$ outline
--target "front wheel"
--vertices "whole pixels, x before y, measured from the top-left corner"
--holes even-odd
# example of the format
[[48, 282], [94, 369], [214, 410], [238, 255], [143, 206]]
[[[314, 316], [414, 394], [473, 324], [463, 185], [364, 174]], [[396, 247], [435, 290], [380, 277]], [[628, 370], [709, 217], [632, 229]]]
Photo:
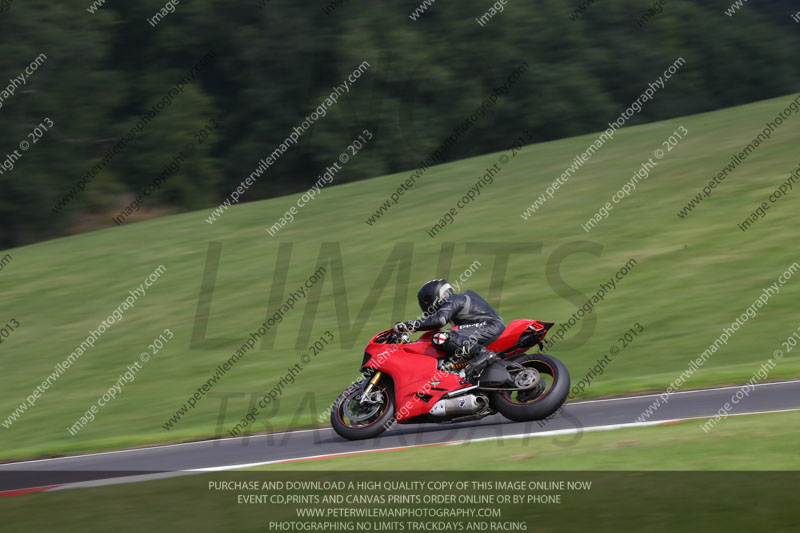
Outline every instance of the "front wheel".
[[393, 423], [395, 411], [394, 402], [394, 395], [390, 385], [382, 382], [374, 386], [368, 397], [362, 401], [362, 386], [366, 380], [362, 380], [342, 393], [335, 403], [331, 412], [331, 424], [336, 433], [349, 440], [355, 440], [373, 438], [385, 431]]
[[529, 391], [500, 391], [493, 394], [491, 400], [492, 406], [501, 414], [511, 420], [520, 422], [545, 419], [557, 410], [566, 400], [569, 393], [570, 377], [565, 365], [555, 357], [545, 354], [523, 354], [509, 360], [525, 367], [534, 369], [539, 373], [540, 381], [536, 387]]

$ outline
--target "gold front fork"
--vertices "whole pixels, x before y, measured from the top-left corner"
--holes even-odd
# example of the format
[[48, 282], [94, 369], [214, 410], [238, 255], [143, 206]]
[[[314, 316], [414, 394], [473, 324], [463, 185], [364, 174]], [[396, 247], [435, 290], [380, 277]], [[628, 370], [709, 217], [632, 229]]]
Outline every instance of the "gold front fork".
[[374, 376], [370, 379], [369, 384], [366, 388], [364, 392], [364, 397], [368, 396], [372, 390], [373, 387], [377, 384], [380, 379], [382, 375], [382, 371], [377, 371]]

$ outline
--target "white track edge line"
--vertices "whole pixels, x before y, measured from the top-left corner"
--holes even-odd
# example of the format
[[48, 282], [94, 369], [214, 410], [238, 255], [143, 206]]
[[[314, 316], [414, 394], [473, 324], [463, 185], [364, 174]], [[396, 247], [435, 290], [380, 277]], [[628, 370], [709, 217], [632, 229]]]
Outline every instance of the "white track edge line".
[[[571, 402], [564, 405], [574, 405], [592, 403], [607, 402], [660, 396], [665, 393], [656, 393], [625, 397], [620, 397], [592, 400], [584, 400], [577, 402]], [[734, 389], [741, 389], [749, 384], [736, 385], [716, 387], [673, 392], [668, 395], [676, 395], [689, 394], [710, 392]], [[760, 383], [749, 385], [753, 387], [781, 385], [796, 383], [800, 383], [800, 380], [788, 380], [784, 381]]]
[[[457, 445], [496, 440], [527, 438], [575, 434], [585, 432], [590, 432], [643, 427], [668, 424], [678, 422], [682, 422], [694, 420], [702, 420], [714, 418], [717, 415], [709, 415], [707, 416], [690, 417], [653, 421], [626, 423], [597, 426], [592, 426], [584, 428], [572, 428], [535, 433], [523, 433], [511, 435], [505, 435], [489, 437], [484, 437], [451, 443], [447, 443], [447, 445]], [[800, 408], [793, 408], [789, 409], [761, 411], [728, 414], [728, 417], [765, 414], [773, 414], [800, 411]]]
[[[692, 417], [654, 421], [604, 425], [584, 428], [571, 428], [544, 432], [488, 437], [475, 439], [402, 446], [368, 450], [335, 453], [242, 464], [201, 468], [136, 476], [114, 478], [62, 484], [41, 492], [48, 492], [78, 488], [104, 486], [103, 481], [111, 481], [110, 485], [153, 480], [177, 476], [182, 472], [207, 473], [236, 470], [261, 466], [305, 460], [333, 458], [335, 457], [387, 451], [395, 451], [425, 447], [462, 445], [477, 442], [482, 442], [496, 440], [567, 435], [582, 432], [594, 432], [639, 427], [645, 427], [670, 424], [670, 423], [713, 418], [714, 414], [709, 416]], [[800, 408], [729, 414], [730, 417], [739, 416], [793, 412], [800, 411]], [[153, 475], [153, 479], [133, 479], [144, 478]], [[99, 482], [99, 485], [91, 485]]]
[[[133, 453], [171, 447], [202, 444], [232, 440], [239, 440], [262, 437], [269, 437], [288, 434], [297, 434], [316, 431], [331, 431], [332, 427], [321, 427], [312, 429], [292, 430], [280, 432], [237, 437], [229, 437], [218, 439], [208, 439], [204, 440], [151, 446], [101, 452], [95, 452], [84, 454], [63, 456], [50, 458], [0, 463], [0, 470], [7, 466], [49, 461], [64, 460], [110, 454]], [[565, 406], [574, 406], [583, 404], [625, 400], [660, 396], [660, 394], [643, 395], [592, 400], [585, 400], [566, 403]], [[745, 384], [737, 386], [728, 386], [675, 392], [671, 395], [709, 392], [713, 391], [742, 388]], [[753, 385], [754, 387], [800, 383], [800, 380], [788, 380], [786, 381], [761, 383]]]
[[[617, 429], [663, 425], [671, 423], [693, 420], [713, 418], [714, 415], [700, 417], [692, 417], [654, 421], [594, 426], [583, 428], [573, 428], [534, 433], [528, 433], [504, 436], [497, 436], [466, 440], [447, 441], [438, 443], [430, 443], [351, 452], [342, 452], [276, 460], [214, 467], [208, 467], [188, 470], [194, 472], [214, 472], [234, 470], [304, 460], [331, 458], [339, 456], [354, 455], [365, 453], [388, 451], [394, 451], [440, 445], [459, 445], [485, 441], [530, 437], [539, 437], [554, 436], [586, 432], [613, 430]], [[786, 410], [763, 411], [732, 414], [728, 416], [738, 416], [762, 414], [769, 414], [800, 411], [800, 407]]]

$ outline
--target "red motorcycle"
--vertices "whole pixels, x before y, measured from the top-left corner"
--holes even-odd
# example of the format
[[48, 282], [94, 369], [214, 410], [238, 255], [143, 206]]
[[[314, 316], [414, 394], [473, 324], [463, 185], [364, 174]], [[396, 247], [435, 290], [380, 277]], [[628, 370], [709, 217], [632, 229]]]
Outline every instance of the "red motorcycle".
[[435, 349], [430, 341], [437, 330], [427, 332], [414, 342], [410, 342], [407, 332], [399, 335], [392, 330], [380, 331], [367, 345], [360, 370], [365, 377], [343, 392], [333, 405], [331, 411], [331, 425], [339, 435], [350, 440], [371, 438], [380, 434], [395, 422], [401, 424], [424, 423], [449, 423], [475, 420], [497, 413], [515, 421], [543, 420], [556, 411], [566, 400], [570, 385], [570, 377], [565, 365], [553, 356], [541, 353], [524, 353], [535, 345], [543, 349], [542, 341], [554, 323], [531, 320], [516, 320], [511, 322], [500, 336], [487, 348], [500, 356], [472, 382], [463, 373], [469, 361], [459, 357], [450, 357]]

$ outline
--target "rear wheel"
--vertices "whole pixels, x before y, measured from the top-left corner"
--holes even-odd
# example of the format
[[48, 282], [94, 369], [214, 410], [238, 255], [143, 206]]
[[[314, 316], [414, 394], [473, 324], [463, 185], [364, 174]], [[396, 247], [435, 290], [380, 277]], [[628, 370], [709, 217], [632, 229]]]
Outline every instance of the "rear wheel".
[[383, 380], [372, 388], [368, 398], [364, 399], [361, 390], [363, 380], [347, 390], [337, 399], [331, 412], [331, 423], [334, 430], [341, 436], [350, 440], [373, 438], [385, 431], [394, 422], [394, 396], [391, 384]]
[[564, 364], [555, 357], [545, 354], [523, 354], [509, 360], [537, 371], [540, 377], [539, 385], [528, 391], [500, 391], [493, 393], [491, 399], [492, 407], [508, 419], [516, 421], [527, 421], [544, 419], [556, 411], [566, 400], [569, 392], [570, 382], [570, 376]]

